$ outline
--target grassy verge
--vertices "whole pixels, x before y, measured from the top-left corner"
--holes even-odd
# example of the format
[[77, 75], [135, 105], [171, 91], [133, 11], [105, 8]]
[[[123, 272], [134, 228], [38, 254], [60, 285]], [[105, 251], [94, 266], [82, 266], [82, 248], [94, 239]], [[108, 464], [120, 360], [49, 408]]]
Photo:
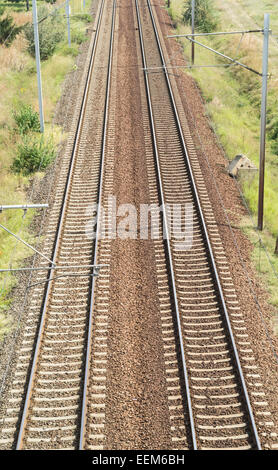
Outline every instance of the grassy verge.
[[[245, 154], [259, 167], [260, 101], [260, 78], [243, 69], [233, 66], [228, 68], [217, 68], [195, 69], [189, 72], [197, 81], [205, 99], [207, 112], [211, 119], [215, 131], [219, 138], [228, 159], [232, 160], [237, 154]], [[263, 27], [263, 11], [272, 13], [272, 27], [277, 29], [278, 35], [278, 2], [272, 1], [253, 2], [249, 1], [233, 0], [226, 2], [215, 0], [213, 4], [217, 7], [219, 24], [217, 30], [227, 31]], [[273, 142], [270, 138], [270, 131], [266, 146], [265, 212], [265, 228], [261, 238], [269, 251], [271, 262], [278, 273], [278, 257], [273, 254], [278, 230], [278, 156], [272, 151]], [[245, 35], [238, 48], [240, 37], [222, 36], [201, 38], [201, 42], [232, 57], [236, 57], [242, 62], [260, 71], [261, 67], [262, 35]], [[257, 243], [257, 235], [249, 221], [243, 220], [242, 225], [243, 229], [254, 243], [253, 261], [270, 293], [270, 301], [273, 306], [278, 307], [278, 281], [268, 260], [263, 251]], [[277, 118], [278, 77], [278, 47], [277, 38], [273, 37], [270, 42], [270, 72], [273, 76], [269, 81], [268, 118], [268, 126], [271, 130], [272, 119]], [[190, 33], [190, 26], [182, 23], [182, 14], [184, 6], [184, 0], [171, 0], [169, 11], [178, 34]], [[243, 185], [243, 191], [255, 220], [257, 211], [258, 176], [250, 183]], [[216, 55], [196, 45], [195, 54], [195, 64], [208, 65], [219, 65], [222, 61]], [[179, 39], [183, 47], [185, 56], [189, 58], [191, 46], [187, 40]]]
[[[22, 32], [9, 48], [0, 45], [0, 92], [1, 96], [0, 105], [0, 204], [20, 204], [26, 202], [26, 191], [30, 183], [30, 177], [14, 174], [10, 169], [22, 137], [14, 131], [15, 124], [13, 111], [23, 104], [29, 104], [38, 112], [36, 70], [35, 61], [26, 50], [26, 40]], [[57, 45], [55, 52], [49, 59], [41, 62], [45, 123], [45, 135], [58, 143], [63, 136], [58, 126], [53, 126], [52, 120], [56, 104], [61, 94], [61, 87], [66, 74], [75, 67], [75, 58], [78, 53], [79, 45], [86, 40], [86, 30], [89, 19], [79, 14], [88, 13], [91, 1], [87, 0], [84, 11], [80, 0], [72, 0], [71, 5], [71, 12], [73, 16], [71, 20], [71, 30], [72, 48], [68, 46], [66, 40], [66, 19], [63, 19], [65, 27], [65, 39]], [[0, 228], [0, 245], [1, 267], [7, 268], [12, 258], [14, 267], [19, 266], [27, 255], [31, 255], [30, 251]], [[16, 233], [20, 233], [21, 237], [30, 243], [35, 243], [34, 237], [28, 228], [33, 217], [32, 211], [28, 211], [23, 221], [21, 211], [7, 211], [0, 214], [0, 223]], [[9, 328], [12, 319], [8, 317], [8, 310], [11, 300], [10, 291], [16, 284], [15, 276], [0, 275], [0, 339]], [[26, 5], [23, 0], [17, 3], [0, 2], [14, 18], [16, 23], [20, 25], [31, 21], [31, 12], [26, 12]], [[46, 3], [39, 0], [38, 4]]]

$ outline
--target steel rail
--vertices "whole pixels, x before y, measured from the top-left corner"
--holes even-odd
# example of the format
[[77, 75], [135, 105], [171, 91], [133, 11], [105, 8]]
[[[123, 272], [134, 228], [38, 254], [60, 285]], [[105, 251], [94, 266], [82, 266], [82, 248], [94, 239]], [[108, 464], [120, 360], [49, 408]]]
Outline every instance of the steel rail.
[[187, 367], [186, 363], [183, 338], [177, 293], [173, 262], [168, 229], [168, 219], [165, 206], [161, 173], [160, 167], [159, 156], [155, 126], [150, 91], [149, 80], [146, 68], [147, 68], [145, 53], [143, 36], [141, 20], [138, 5], [138, 0], [136, 0], [136, 7], [140, 40], [143, 61], [145, 82], [146, 88], [150, 119], [152, 138], [154, 148], [157, 170], [157, 175], [159, 183], [159, 190], [161, 202], [164, 225], [166, 233], [166, 237], [167, 255], [170, 269], [171, 281], [171, 286], [174, 299], [175, 310], [181, 354], [187, 401], [190, 420], [192, 440], [194, 450], [197, 449], [197, 443], [194, 420], [192, 411], [190, 391]]
[[[71, 156], [69, 169], [67, 177], [67, 181], [63, 197], [60, 217], [56, 235], [53, 256], [54, 263], [57, 258], [60, 240], [66, 212], [66, 208], [69, 195], [78, 146], [84, 120], [89, 88], [91, 80], [96, 48], [98, 41], [99, 33], [105, 0], [102, 0], [100, 7], [96, 30], [92, 50], [88, 71], [86, 79], [86, 83], [82, 99], [80, 111], [75, 135], [73, 148]], [[24, 404], [16, 446], [16, 450], [21, 450], [23, 443], [25, 429], [29, 408], [33, 385], [34, 377], [36, 370], [37, 362], [41, 344], [42, 335], [44, 328], [48, 303], [50, 295], [51, 282], [53, 279], [53, 270], [49, 270], [49, 274], [43, 307], [37, 339], [28, 385], [27, 391]]]
[[[198, 213], [200, 218], [205, 240], [207, 247], [212, 267], [213, 274], [215, 279], [222, 306], [230, 340], [232, 345], [233, 353], [247, 409], [254, 439], [258, 450], [261, 450], [261, 445], [253, 413], [249, 396], [244, 377], [236, 344], [234, 337], [224, 296], [214, 256], [207, 229], [205, 220], [202, 209], [194, 176], [189, 157], [184, 138], [180, 120], [175, 101], [166, 63], [160, 41], [159, 36], [150, 1], [147, 0], [148, 7], [150, 14], [163, 67], [173, 110], [183, 150], [185, 162], [189, 173], [193, 194], [196, 204]], [[195, 427], [191, 429], [193, 442], [194, 441], [195, 431]], [[188, 407], [192, 406], [190, 401]], [[193, 417], [193, 412], [191, 408], [191, 413]]]
[[[103, 186], [104, 162], [106, 142], [107, 138], [108, 116], [110, 93], [110, 89], [112, 65], [115, 22], [116, 0], [114, 0], [113, 3], [112, 19], [110, 43], [107, 80], [105, 106], [103, 126], [102, 144], [98, 192], [98, 205], [99, 209], [97, 213], [96, 228], [96, 233], [94, 249], [93, 264], [97, 264], [98, 241], [101, 219], [101, 215], [100, 206], [102, 198]], [[94, 297], [96, 277], [92, 277], [91, 290], [90, 309], [88, 326], [87, 347], [85, 365], [85, 372], [83, 390], [83, 395], [81, 417], [80, 433], [79, 446], [79, 450], [83, 450], [85, 442], [86, 423], [87, 413], [88, 391], [89, 373], [90, 369], [91, 349], [93, 325], [93, 317]]]

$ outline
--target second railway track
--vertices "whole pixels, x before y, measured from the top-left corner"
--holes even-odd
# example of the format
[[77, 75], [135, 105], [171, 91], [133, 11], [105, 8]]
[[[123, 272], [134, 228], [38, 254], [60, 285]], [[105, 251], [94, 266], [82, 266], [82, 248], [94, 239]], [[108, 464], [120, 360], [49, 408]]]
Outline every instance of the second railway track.
[[[212, 248], [210, 236], [217, 238], [217, 227], [213, 228], [213, 217], [209, 215], [211, 233], [209, 234], [187, 148], [192, 142], [185, 142], [182, 128], [167, 68], [167, 64], [161, 44], [152, 7], [149, 0], [141, 2], [136, 1], [136, 6], [151, 126], [153, 149], [156, 162], [155, 169], [160, 203], [174, 207], [175, 204], [190, 205], [193, 211], [192, 228], [192, 247], [188, 240], [187, 247], [179, 249], [173, 240], [166, 240], [166, 263], [168, 267], [169, 292], [172, 297], [171, 315], [168, 307], [163, 318], [167, 342], [165, 347], [169, 376], [169, 394], [172, 405], [172, 429], [176, 435], [173, 442], [185, 448], [202, 449], [261, 449], [261, 443], [254, 417], [253, 409], [247, 388], [234, 335], [235, 330], [241, 353], [252, 352], [246, 339], [245, 330], [229, 273], [227, 269], [221, 241]], [[179, 364], [183, 376], [180, 388], [177, 378], [172, 377], [177, 349], [180, 357]], [[252, 366], [246, 366], [247, 376], [255, 395], [257, 376], [252, 370]], [[163, 216], [165, 225], [171, 230], [173, 226], [173, 221], [165, 209]], [[200, 192], [205, 192], [205, 186], [198, 172]], [[222, 283], [218, 273], [218, 266], [222, 264]], [[186, 229], [186, 217], [183, 213], [182, 228]], [[158, 253], [158, 263], [163, 264], [163, 257]], [[260, 401], [257, 399], [257, 411], [261, 414]], [[231, 327], [230, 314], [233, 318], [235, 329]], [[180, 410], [186, 410], [184, 419]], [[172, 332], [172, 322], [176, 332]]]

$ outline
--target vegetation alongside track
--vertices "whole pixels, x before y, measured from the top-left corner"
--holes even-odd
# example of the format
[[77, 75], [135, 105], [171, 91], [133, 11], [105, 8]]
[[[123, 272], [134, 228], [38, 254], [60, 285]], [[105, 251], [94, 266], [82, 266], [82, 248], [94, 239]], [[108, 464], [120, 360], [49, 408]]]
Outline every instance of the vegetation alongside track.
[[[1, 95], [0, 112], [0, 203], [25, 203], [30, 177], [26, 171], [15, 174], [11, 168], [16, 156], [26, 154], [26, 143], [16, 125], [16, 115], [21, 112], [25, 104], [30, 104], [32, 110], [38, 111], [35, 60], [27, 50], [28, 42], [22, 31], [7, 48], [0, 44], [0, 91]], [[235, 66], [228, 69], [207, 69], [205, 74], [202, 69], [191, 72], [198, 82], [206, 100], [208, 115], [212, 118], [213, 125], [229, 159], [240, 153], [245, 153], [258, 167], [259, 145], [259, 124], [260, 82], [258, 78]], [[61, 130], [58, 126], [53, 126], [52, 119], [54, 109], [61, 92], [61, 85], [66, 75], [75, 65], [75, 57], [78, 53], [79, 46], [86, 38], [85, 29], [89, 18], [84, 14], [72, 18], [72, 48], [68, 47], [66, 39], [66, 23], [63, 17], [64, 38], [59, 40], [53, 49], [52, 55], [42, 62], [43, 95], [46, 124], [46, 146], [51, 135], [54, 146], [62, 139]], [[278, 45], [277, 38], [272, 38], [270, 46], [270, 63], [272, 75], [269, 94], [269, 128], [267, 148], [266, 188], [265, 211], [266, 228], [262, 236], [264, 242], [271, 254], [271, 259], [278, 272], [278, 258], [273, 253], [278, 232], [278, 156], [277, 143], [278, 125], [276, 116], [278, 89]], [[256, 24], [262, 26], [264, 11], [268, 10], [271, 14], [271, 26], [278, 35], [278, 7], [274, 0], [258, 2], [235, 0], [229, 2], [213, 1], [218, 13], [217, 21], [219, 29], [227, 30], [253, 27]], [[261, 69], [261, 37], [247, 36], [242, 42], [238, 51], [232, 39], [226, 37], [205, 39], [204, 42], [233, 56], [237, 54], [240, 59], [257, 69]], [[256, 240], [256, 235], [248, 220], [243, 220], [242, 224], [243, 228], [254, 243], [254, 261], [270, 291], [272, 304], [278, 307], [277, 280]], [[1, 267], [7, 267], [12, 256], [15, 252], [13, 267], [21, 262], [30, 252], [4, 232], [0, 231], [0, 242]], [[1, 214], [1, 223], [14, 232], [19, 232], [22, 237], [32, 243], [32, 236], [29, 232], [28, 227], [32, 219], [32, 213], [28, 212], [23, 223], [20, 210]], [[0, 338], [10, 325], [5, 313], [9, 305], [9, 294], [15, 283], [15, 277], [3, 275], [0, 279]], [[31, 21], [31, 12], [26, 12], [26, 0], [20, 0], [16, 3], [0, 1], [0, 8], [4, 8], [14, 19], [16, 26], [22, 26]], [[178, 32], [189, 32], [190, 27], [183, 22], [185, 0], [171, 0], [170, 12]], [[257, 179], [252, 184], [244, 186], [244, 193], [254, 214], [257, 204]], [[219, 63], [217, 57], [196, 46], [196, 63], [204, 64]], [[31, 144], [34, 140], [38, 151], [40, 135], [36, 135], [36, 129], [31, 129]], [[72, 14], [80, 13], [80, 0], [73, 0]], [[183, 41], [185, 52], [189, 56], [190, 48], [189, 42]], [[48, 5], [44, 1], [38, 0], [39, 5]]]
[[[41, 155], [46, 156], [49, 161], [54, 157], [55, 146], [63, 139], [61, 129], [52, 123], [54, 110], [61, 93], [61, 86], [66, 74], [75, 68], [75, 58], [78, 53], [79, 45], [86, 40], [86, 29], [91, 17], [88, 14], [90, 1], [87, 0], [85, 10], [81, 10], [80, 0], [71, 0], [71, 36], [72, 44], [71, 48], [67, 45], [66, 24], [63, 7], [60, 11], [60, 31], [64, 31], [57, 40], [42, 62], [42, 80], [45, 118], [45, 132], [44, 141], [38, 131], [38, 124], [37, 115], [38, 107], [35, 59], [28, 51], [28, 42], [23, 30], [15, 39], [8, 48], [0, 44], [0, 91], [1, 95], [0, 110], [0, 198], [1, 204], [25, 203], [27, 189], [30, 184], [30, 173], [47, 165], [40, 165]], [[0, 245], [1, 267], [7, 267], [12, 257], [14, 267], [18, 265], [31, 252], [2, 230], [0, 234]], [[1, 223], [12, 231], [17, 233], [31, 244], [34, 240], [28, 228], [32, 220], [33, 215], [30, 210], [22, 221], [22, 211], [6, 211], [1, 216]], [[16, 282], [15, 276], [0, 276], [0, 339], [9, 327], [11, 319], [7, 318], [6, 313], [10, 303], [10, 293]], [[23, 26], [32, 22], [32, 13], [26, 11], [26, 0], [20, 0], [16, 3], [0, 1], [0, 8], [4, 7], [6, 12], [13, 17], [16, 26]], [[47, 20], [44, 34], [48, 34], [53, 26], [51, 20], [47, 28]], [[38, 0], [38, 7], [47, 8], [48, 3]], [[37, 172], [35, 177], [39, 178], [43, 175]], [[30, 31], [30, 43], [32, 47], [32, 35]], [[58, 7], [51, 4], [50, 9]], [[26, 139], [26, 129], [29, 133]], [[26, 109], [26, 105], [32, 106]], [[28, 163], [26, 167], [26, 156]], [[63, 1], [59, 0], [57, 4]]]
[[[223, 147], [228, 159], [232, 160], [237, 154], [245, 154], [259, 167], [260, 101], [261, 86], [259, 77], [239, 67], [222, 68], [213, 68], [186, 70], [197, 80], [205, 100], [208, 115], [211, 119], [213, 127]], [[265, 200], [265, 229], [262, 235], [262, 239], [270, 254], [271, 261], [278, 273], [278, 258], [274, 255], [275, 243], [278, 232], [278, 158], [277, 154], [278, 140], [277, 106], [278, 100], [278, 45], [277, 38], [273, 37], [270, 41], [270, 71], [268, 107], [268, 125]], [[217, 31], [227, 31], [263, 27], [263, 13], [268, 11], [271, 15], [271, 27], [278, 35], [278, 5], [274, 0], [258, 2], [235, 0], [224, 2], [220, 0], [212, 0], [217, 13]], [[245, 35], [238, 48], [240, 36], [235, 41], [234, 37], [224, 36], [202, 38], [202, 42], [220, 51], [238, 59], [257, 70], [261, 70], [262, 35]], [[256, 266], [267, 286], [271, 295], [271, 303], [278, 308], [277, 285], [278, 281], [263, 250], [258, 242], [257, 236], [248, 219], [244, 219], [241, 226], [254, 244], [253, 259]], [[191, 32], [191, 26], [184, 23], [185, 0], [171, 0], [169, 11], [178, 34]], [[258, 177], [251, 183], [243, 184], [243, 191], [256, 222], [258, 184]], [[195, 46], [195, 64], [209, 65], [223, 63], [222, 59], [199, 46]], [[191, 46], [188, 40], [179, 39], [188, 58], [190, 57]]]

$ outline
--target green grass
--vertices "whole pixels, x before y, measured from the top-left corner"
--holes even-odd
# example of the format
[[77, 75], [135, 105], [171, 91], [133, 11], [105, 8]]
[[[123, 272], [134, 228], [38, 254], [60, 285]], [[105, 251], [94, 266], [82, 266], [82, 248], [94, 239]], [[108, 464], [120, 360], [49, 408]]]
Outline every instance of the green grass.
[[[243, 69], [232, 67], [228, 69], [218, 68], [195, 69], [189, 72], [187, 68], [186, 73], [190, 73], [197, 81], [205, 99], [207, 112], [213, 124], [214, 129], [220, 140], [228, 159], [232, 160], [237, 154], [246, 154], [259, 168], [260, 102], [260, 78]], [[227, 31], [252, 28], [258, 23], [262, 28], [264, 11], [272, 13], [271, 21], [273, 29], [276, 28], [278, 35], [278, 6], [276, 1], [268, 1], [257, 2], [234, 0], [227, 2], [215, 0], [215, 4], [219, 12], [219, 30]], [[265, 205], [265, 227], [263, 238], [278, 272], [278, 257], [273, 255], [278, 229], [278, 156], [271, 151], [271, 143], [268, 137], [266, 146]], [[262, 37], [252, 35], [251, 41], [247, 35], [241, 45], [238, 56], [242, 62], [256, 69], [261, 70]], [[272, 40], [270, 47], [270, 71], [274, 77], [269, 81], [269, 92], [268, 109], [269, 115], [277, 113], [278, 79], [278, 50], [276, 40]], [[226, 54], [234, 57], [237, 51], [237, 42], [229, 36], [223, 36], [215, 38], [198, 38], [201, 42]], [[260, 274], [269, 290], [271, 304], [278, 307], [278, 283], [267, 260], [261, 268]], [[178, 34], [190, 33], [190, 26], [182, 23], [181, 18], [184, 0], [172, 0], [170, 11]], [[257, 212], [258, 174], [251, 183], [243, 185], [244, 194], [256, 220]], [[196, 45], [195, 50], [195, 64], [206, 65], [217, 65], [221, 62], [216, 55]], [[188, 41], [184, 39], [179, 39], [189, 60], [191, 47]], [[253, 261], [258, 269], [258, 253], [255, 245]], [[253, 241], [252, 229], [246, 230], [249, 236]]]
[[[21, 103], [30, 104], [34, 110], [38, 111], [37, 86], [35, 60], [29, 56], [23, 46], [23, 40], [19, 38], [19, 41], [12, 44], [11, 48], [0, 50], [0, 93], [1, 97], [0, 104], [0, 204], [18, 204], [27, 202], [26, 189], [30, 183], [28, 177], [13, 174], [10, 168], [20, 142], [21, 136], [14, 132], [15, 123], [13, 115], [13, 110], [18, 108]], [[73, 33], [71, 49], [65, 42], [59, 44], [53, 56], [47, 60], [41, 63], [46, 139], [51, 137], [56, 144], [63, 138], [61, 130], [58, 126], [53, 126], [52, 122], [55, 106], [61, 94], [62, 85], [67, 73], [75, 68], [75, 58], [78, 53], [81, 35], [82, 40], [86, 39], [85, 33], [87, 26], [87, 18], [73, 18], [72, 23], [72, 31], [80, 31], [79, 37], [76, 43]], [[21, 266], [26, 257], [32, 255], [31, 251], [0, 228], [0, 246], [1, 268], [7, 268], [13, 253], [13, 267]], [[34, 215], [34, 211], [28, 211], [23, 222], [22, 219], [22, 211], [4, 211], [0, 216], [0, 223], [16, 233], [20, 231], [20, 237], [34, 245], [36, 241], [29, 228]], [[13, 323], [8, 311], [11, 301], [11, 289], [16, 286], [16, 277], [11, 275], [0, 275], [0, 340]], [[21, 24], [30, 19], [31, 15], [25, 12], [25, 1], [15, 4], [2, 2], [11, 12], [16, 12], [15, 17]], [[88, 13], [90, 1], [86, 1], [86, 9], [82, 12], [80, 0], [75, 0], [72, 4], [72, 13]]]
[[6, 333], [8, 333], [11, 327], [10, 319], [8, 318], [6, 314], [2, 313], [0, 313], [0, 341], [2, 341]]
[[[252, 225], [249, 218], [243, 218], [241, 222], [241, 228], [251, 241], [254, 247], [252, 253], [252, 261], [259, 275], [259, 277], [269, 293], [269, 303], [273, 306], [274, 324], [276, 334], [278, 334], [278, 318], [277, 314], [278, 300], [278, 288], [277, 290], [278, 282], [277, 276], [278, 268], [278, 256], [273, 254], [273, 236], [266, 230], [260, 235], [263, 243], [268, 253], [268, 257], [258, 238], [258, 237]], [[273, 268], [271, 267], [270, 263], [272, 264]]]
[[22, 12], [26, 10], [26, 3], [24, 2], [15, 3], [6, 1], [1, 1], [0, 3], [0, 7], [3, 7], [7, 9], [5, 10], [8, 10], [16, 12]]

